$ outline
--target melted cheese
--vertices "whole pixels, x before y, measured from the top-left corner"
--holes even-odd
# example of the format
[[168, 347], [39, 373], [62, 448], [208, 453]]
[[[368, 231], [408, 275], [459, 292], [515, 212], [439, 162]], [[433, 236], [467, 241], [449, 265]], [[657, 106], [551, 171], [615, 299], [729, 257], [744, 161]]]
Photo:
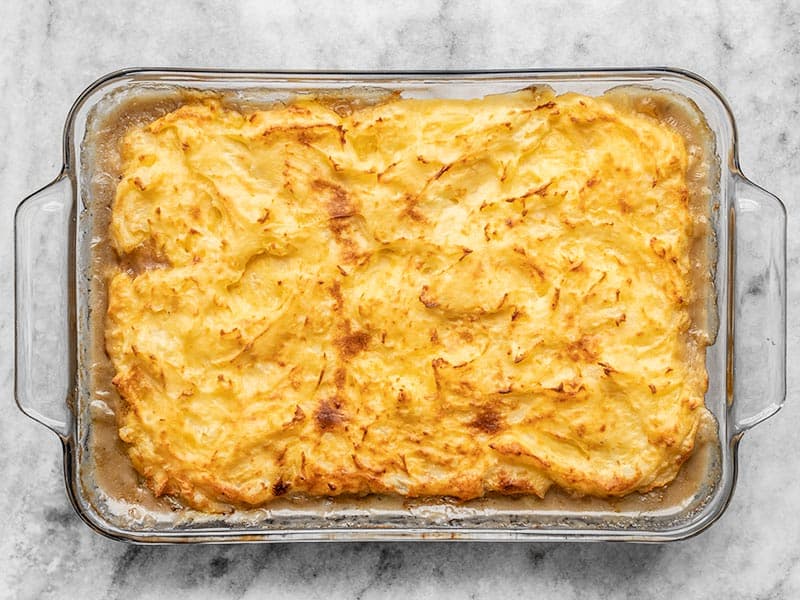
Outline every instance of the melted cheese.
[[266, 110], [239, 113], [212, 99], [194, 102], [127, 134], [121, 147], [123, 167], [114, 202], [110, 238], [121, 261], [110, 280], [105, 346], [116, 370], [114, 381], [125, 403], [119, 429], [134, 465], [157, 494], [171, 494], [199, 510], [222, 510], [229, 505], [259, 505], [285, 493], [311, 496], [374, 493], [472, 498], [491, 492], [544, 494], [553, 483], [582, 495], [617, 496], [668, 484], [690, 453], [705, 406], [704, 338], [695, 332], [688, 307], [699, 292], [691, 286], [690, 248], [693, 226], [686, 181], [687, 153], [683, 138], [663, 123], [600, 98], [528, 90], [473, 100], [391, 100], [339, 114], [323, 99], [303, 98]]

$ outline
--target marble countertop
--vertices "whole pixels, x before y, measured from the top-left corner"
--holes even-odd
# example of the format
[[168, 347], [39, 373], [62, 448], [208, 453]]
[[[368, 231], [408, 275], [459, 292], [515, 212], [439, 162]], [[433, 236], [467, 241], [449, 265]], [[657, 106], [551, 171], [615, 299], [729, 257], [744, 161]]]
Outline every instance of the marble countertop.
[[[119, 0], [54, 1], [0, 4], [0, 136], [0, 386], [0, 462], [2, 533], [0, 537], [0, 598], [195, 598], [316, 597], [631, 598], [649, 597], [800, 598], [800, 460], [800, 439], [792, 427], [800, 420], [798, 352], [800, 348], [800, 287], [800, 240], [797, 236], [800, 178], [800, 6], [797, 2], [700, 2], [688, 0], [654, 3], [614, 0], [593, 4], [569, 0], [531, 3], [440, 0], [395, 2], [263, 2], [255, 0], [216, 4], [193, 0], [153, 3]], [[72, 512], [63, 487], [61, 453], [56, 437], [18, 412], [13, 402], [12, 216], [19, 199], [51, 180], [61, 167], [61, 128], [72, 101], [96, 77], [121, 67], [163, 65], [303, 69], [449, 69], [670, 65], [698, 72], [717, 85], [726, 96], [738, 120], [743, 171], [785, 201], [789, 215], [788, 401], [782, 413], [746, 434], [741, 446], [738, 488], [723, 518], [694, 539], [663, 545], [588, 544], [386, 543], [165, 547], [138, 547], [110, 541], [90, 531]]]

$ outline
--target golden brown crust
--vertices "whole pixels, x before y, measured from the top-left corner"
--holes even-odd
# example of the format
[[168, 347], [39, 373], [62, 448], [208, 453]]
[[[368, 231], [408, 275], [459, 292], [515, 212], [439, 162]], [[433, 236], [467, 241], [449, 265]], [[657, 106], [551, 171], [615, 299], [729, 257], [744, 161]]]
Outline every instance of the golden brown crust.
[[579, 493], [606, 496], [648, 490], [669, 482], [692, 451], [705, 393], [704, 338], [694, 338], [689, 308], [699, 291], [692, 285], [690, 254], [696, 217], [687, 205], [687, 151], [682, 137], [653, 118], [600, 98], [529, 90], [477, 100], [393, 100], [336, 112], [328, 100], [301, 99], [282, 107], [243, 114], [208, 99], [187, 105], [126, 135], [122, 148], [123, 170], [114, 203], [110, 239], [122, 261], [109, 283], [106, 346], [117, 373], [114, 381], [127, 407], [120, 416], [120, 432], [134, 464], [156, 494], [172, 494], [199, 510], [216, 510], [223, 504], [258, 505], [287, 494], [322, 495], [380, 493], [471, 498], [490, 492], [544, 494], [552, 483]]

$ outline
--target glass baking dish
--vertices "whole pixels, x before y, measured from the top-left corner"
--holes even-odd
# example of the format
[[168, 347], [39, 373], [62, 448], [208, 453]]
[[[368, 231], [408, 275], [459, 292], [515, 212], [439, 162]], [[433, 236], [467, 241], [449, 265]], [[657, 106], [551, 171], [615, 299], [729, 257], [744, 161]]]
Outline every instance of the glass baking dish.
[[[55, 180], [20, 203], [15, 214], [16, 304], [16, 354], [15, 393], [18, 406], [27, 415], [55, 432], [62, 444], [67, 492], [77, 513], [93, 529], [112, 538], [139, 543], [362, 540], [610, 540], [659, 542], [686, 538], [705, 529], [721, 515], [730, 500], [736, 480], [738, 444], [744, 432], [779, 411], [785, 399], [785, 258], [786, 215], [781, 201], [745, 178], [739, 167], [735, 122], [726, 101], [714, 87], [693, 73], [671, 69], [628, 69], [386, 73], [213, 71], [174, 69], [129, 69], [109, 74], [89, 86], [76, 100], [67, 118], [63, 136], [63, 169]], [[714, 278], [719, 331], [706, 356], [709, 381], [706, 404], [717, 421], [717, 441], [708, 459], [706, 479], [689, 499], [670, 508], [656, 510], [646, 503], [620, 506], [587, 503], [585, 509], [550, 507], [520, 500], [496, 503], [491, 499], [467, 503], [394, 503], [369, 498], [348, 503], [324, 502], [310, 509], [301, 507], [264, 508], [223, 517], [194, 514], [185, 510], [160, 515], [108, 497], [92, 478], [91, 413], [95, 392], [89, 383], [90, 305], [92, 226], [83, 143], [92, 111], [121, 89], [128, 94], [172, 87], [233, 92], [246, 90], [274, 98], [309, 90], [335, 90], [354, 86], [387, 88], [412, 97], [474, 97], [534, 86], [549, 85], [558, 93], [572, 91], [596, 96], [616, 86], [632, 86], [674, 92], [691, 100], [703, 115], [714, 136], [720, 167], [712, 214], [717, 254]]]

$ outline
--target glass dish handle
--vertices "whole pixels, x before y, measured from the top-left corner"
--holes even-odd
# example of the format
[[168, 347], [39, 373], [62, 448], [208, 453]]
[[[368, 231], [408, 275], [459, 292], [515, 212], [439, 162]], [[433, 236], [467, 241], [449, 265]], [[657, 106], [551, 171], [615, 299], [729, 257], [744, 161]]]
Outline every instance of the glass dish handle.
[[734, 317], [732, 322], [733, 350], [733, 413], [735, 434], [740, 434], [775, 414], [784, 404], [786, 392], [786, 209], [779, 199], [738, 174], [735, 178], [735, 195], [733, 219], [735, 244], [733, 270]]
[[71, 302], [68, 296], [71, 282], [70, 245], [74, 228], [73, 196], [71, 180], [62, 172], [53, 182], [23, 200], [15, 211], [15, 397], [20, 410], [33, 419], [49, 428], [64, 440], [70, 433], [70, 405], [73, 393], [72, 379], [74, 350], [70, 342]]

